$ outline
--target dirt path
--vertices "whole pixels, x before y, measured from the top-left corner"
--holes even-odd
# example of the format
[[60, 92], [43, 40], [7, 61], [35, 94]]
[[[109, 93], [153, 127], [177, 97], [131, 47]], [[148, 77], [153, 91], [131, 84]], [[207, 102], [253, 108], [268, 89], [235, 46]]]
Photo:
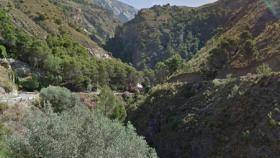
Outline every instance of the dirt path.
[[10, 94], [0, 95], [0, 101], [1, 103], [5, 103], [9, 105], [17, 104], [18, 103], [22, 103], [31, 102], [35, 100], [35, 99], [39, 97], [39, 93], [35, 92], [19, 92], [19, 94], [18, 95]]

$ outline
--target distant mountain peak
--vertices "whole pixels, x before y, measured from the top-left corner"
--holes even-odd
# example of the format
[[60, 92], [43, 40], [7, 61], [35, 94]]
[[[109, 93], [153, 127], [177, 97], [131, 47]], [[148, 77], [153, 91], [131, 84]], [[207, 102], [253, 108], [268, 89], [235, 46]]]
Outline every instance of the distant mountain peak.
[[105, 9], [112, 11], [119, 19], [123, 23], [128, 21], [134, 18], [138, 11], [137, 9], [129, 5], [124, 3], [117, 0], [93, 0], [93, 2], [94, 2], [98, 5]]

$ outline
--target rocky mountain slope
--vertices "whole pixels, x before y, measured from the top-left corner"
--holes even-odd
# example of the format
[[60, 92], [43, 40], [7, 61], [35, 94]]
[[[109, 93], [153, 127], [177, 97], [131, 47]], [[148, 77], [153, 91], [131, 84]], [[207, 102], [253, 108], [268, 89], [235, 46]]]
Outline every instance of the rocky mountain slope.
[[200, 72], [213, 75], [210, 76], [215, 76], [221, 78], [223, 78], [230, 74], [234, 76], [246, 75], [248, 73], [255, 73], [258, 67], [264, 64], [268, 65], [273, 71], [279, 71], [279, 51], [280, 49], [278, 45], [280, 38], [278, 31], [280, 22], [279, 18], [280, 12], [279, 10], [280, 6], [279, 2], [274, 0], [268, 1], [249, 1], [243, 5], [243, 9], [239, 10], [236, 15], [230, 20], [232, 21], [226, 30], [221, 34], [208, 41], [205, 47], [200, 50], [191, 60], [186, 62], [179, 71], [179, 74], [187, 74], [193, 72]]
[[131, 6], [121, 2], [117, 0], [90, 0], [94, 3], [95, 3], [100, 6], [104, 8], [113, 12], [118, 18], [123, 23], [128, 21], [134, 18], [137, 13], [137, 9]]
[[74, 41], [78, 42], [88, 48], [92, 49], [95, 54], [102, 54], [106, 53], [96, 42], [92, 41], [86, 33], [84, 29], [78, 25], [74, 25], [75, 23], [75, 18], [69, 16], [63, 12], [60, 8], [46, 0], [39, 1], [35, 0], [26, 0], [22, 1], [14, 0], [5, 0], [1, 2], [2, 4], [2, 8], [9, 10], [9, 14], [13, 17], [13, 21], [17, 27], [29, 33], [37, 38], [42, 39], [46, 39], [49, 34], [60, 34], [64, 32], [69, 33]]
[[[143, 69], [147, 67], [154, 67], [158, 62], [166, 59], [175, 54], [180, 54], [183, 58], [192, 59], [189, 63], [184, 66], [181, 72], [194, 71], [205, 71], [206, 67], [219, 67], [219, 64], [225, 64], [212, 62], [226, 62], [224, 61], [210, 61], [217, 57], [208, 54], [214, 54], [213, 52], [221, 52], [221, 45], [227, 43], [231, 45], [235, 43], [238, 47], [232, 46], [238, 50], [225, 50], [228, 52], [232, 51], [240, 57], [231, 54], [229, 58], [234, 58], [235, 62], [227, 61], [232, 63], [232, 68], [229, 72], [236, 68], [244, 67], [249, 67], [249, 63], [254, 64], [271, 57], [273, 53], [277, 48], [275, 40], [279, 40], [277, 31], [278, 27], [279, 9], [279, 2], [274, 0], [258, 1], [247, 0], [243, 1], [220, 0], [220, 1], [197, 8], [178, 7], [166, 5], [167, 6], [154, 6], [153, 8], [141, 10], [138, 14], [135, 19], [125, 24], [122, 28], [118, 30], [116, 36], [107, 43], [107, 49], [113, 52], [114, 57], [118, 57], [127, 62], [130, 62], [139, 69]], [[241, 49], [247, 49], [246, 52], [251, 51], [252, 55], [252, 61], [243, 61], [247, 57]], [[208, 60], [209, 55], [214, 58]], [[205, 68], [197, 68], [202, 66], [203, 64]], [[242, 47], [243, 44], [249, 47]], [[193, 58], [193, 54], [198, 54]], [[195, 70], [186, 70], [188, 69], [197, 69]], [[221, 60], [228, 60], [226, 59], [218, 59]], [[270, 53], [263, 53], [268, 51]]]
[[279, 83], [280, 79], [279, 72], [279, 21], [280, 9], [279, 1], [273, 0], [245, 0], [239, 1], [221, 0], [216, 3], [197, 8], [201, 9], [210, 7], [227, 6], [232, 9], [221, 29], [205, 42], [205, 46], [200, 49], [193, 57], [186, 61], [170, 79], [171, 83], [167, 83], [154, 87], [149, 93], [148, 97], [140, 104], [138, 109], [130, 114], [130, 119], [136, 127], [139, 133], [147, 138], [148, 142], [155, 147], [160, 157], [167, 158], [171, 157], [182, 158], [186, 157], [195, 158], [212, 158], [223, 157], [232, 158], [239, 157], [260, 158], [264, 157], [277, 158], [279, 154], [279, 141], [280, 119], [279, 106], [280, 102]]
[[[140, 80], [139, 74], [134, 68], [115, 59], [110, 57], [109, 53], [101, 47], [102, 42], [112, 33], [113, 28], [121, 23], [109, 11], [99, 7], [87, 6], [87, 10], [83, 10], [87, 4], [69, 1], [57, 1], [53, 2], [46, 0], [27, 0], [23, 1], [15, 0], [5, 0], [0, 2], [0, 46], [6, 48], [8, 58], [15, 58], [29, 65], [33, 72], [41, 72], [39, 73], [32, 73], [26, 74], [26, 81], [18, 80], [24, 89], [30, 91], [35, 90], [50, 84], [64, 86], [77, 91], [83, 90], [101, 85], [109, 85], [115, 89], [127, 89]], [[97, 30], [96, 36], [89, 32], [85, 24], [83, 24], [85, 16], [88, 16], [88, 21], [95, 22], [100, 29], [92, 25], [93, 28]], [[90, 16], [93, 10], [97, 15]], [[127, 84], [120, 84], [116, 82], [123, 82]], [[4, 56], [0, 55], [1, 59]], [[134, 77], [138, 78], [136, 81]]]
[[50, 0], [53, 4], [57, 6], [69, 17], [67, 21], [71, 21], [71, 25], [90, 35], [92, 39], [100, 44], [104, 44], [106, 40], [114, 36], [115, 31], [116, 27], [129, 20], [132, 19], [137, 12], [137, 10], [130, 6], [115, 0], [57, 0]]
[[216, 3], [197, 8], [181, 7], [171, 6], [167, 5], [163, 6], [155, 6], [149, 9], [142, 9], [133, 20], [125, 24], [122, 28], [117, 31], [116, 36], [107, 43], [107, 49], [113, 52], [113, 55], [133, 64], [140, 69], [147, 67], [153, 67], [160, 61], [162, 61], [174, 54], [179, 54], [184, 58], [189, 58], [205, 45], [206, 42], [214, 36], [222, 31], [230, 21], [230, 19], [236, 15], [236, 11], [242, 8], [244, 1], [220, 1]]
[[85, 45], [97, 48], [93, 42], [87, 37], [85, 35], [90, 37], [99, 44], [103, 44], [109, 38], [113, 37], [116, 27], [129, 20], [132, 19], [137, 12], [137, 10], [130, 6], [115, 0], [45, 0], [41, 1], [33, 0], [27, 0], [23, 1], [17, 0], [4, 0], [0, 2], [7, 7], [11, 7], [11, 11], [15, 19], [18, 23], [18, 25], [22, 26], [30, 32], [41, 36], [41, 38], [45, 37], [47, 33], [59, 33], [59, 29], [63, 28], [64, 31], [70, 31], [77, 40], [85, 44]]
[[165, 158], [174, 157], [179, 158], [183, 158], [187, 157], [192, 158], [214, 158], [221, 157], [234, 158], [238, 157], [261, 158], [263, 157], [276, 158], [280, 155], [279, 151], [280, 113], [279, 107], [280, 99], [279, 85], [280, 78], [279, 74], [265, 75], [258, 75], [245, 76], [240, 78], [233, 78], [203, 82], [198, 82], [186, 84], [166, 84], [155, 88], [151, 91], [149, 96], [143, 103], [139, 109], [132, 114], [130, 119], [138, 130], [139, 134], [146, 136], [148, 142], [156, 148], [160, 157]]

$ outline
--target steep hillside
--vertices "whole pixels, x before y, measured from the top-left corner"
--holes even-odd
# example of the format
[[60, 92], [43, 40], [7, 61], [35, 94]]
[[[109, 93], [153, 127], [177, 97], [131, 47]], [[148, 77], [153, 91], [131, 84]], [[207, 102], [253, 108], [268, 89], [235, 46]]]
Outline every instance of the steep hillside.
[[150, 9], [142, 9], [133, 20], [127, 23], [117, 31], [116, 36], [107, 43], [107, 49], [113, 52], [113, 55], [122, 59], [127, 62], [130, 62], [138, 68], [142, 69], [146, 67], [154, 67], [158, 61], [161, 61], [169, 57], [174, 54], [179, 54], [184, 58], [189, 58], [205, 45], [205, 43], [215, 35], [222, 32], [226, 27], [231, 17], [235, 16], [237, 11], [242, 8], [244, 3], [247, 3], [248, 0], [244, 1], [226, 1], [222, 1], [197, 8], [169, 6], [170, 5], [162, 6], [155, 6]]
[[[54, 33], [53, 32], [57, 33], [58, 28], [67, 24], [71, 27], [66, 30], [73, 29], [77, 32], [91, 36], [94, 41], [100, 44], [104, 44], [105, 41], [110, 38], [113, 37], [116, 27], [129, 20], [132, 19], [137, 12], [137, 10], [130, 6], [115, 0], [45, 0], [41, 1], [31, 0], [22, 1], [18, 0], [4, 0], [0, 3], [5, 4], [10, 6], [14, 5], [16, 9], [13, 10], [14, 15], [22, 25], [30, 25], [26, 28], [32, 27], [34, 32], [35, 31], [42, 34], [42, 30], [38, 30], [39, 28], [34, 25], [29, 19], [33, 21], [46, 31]], [[76, 37], [78, 33], [73, 33]], [[85, 38], [84, 36], [79, 38]]]
[[270, 74], [272, 75], [247, 76], [240, 78], [233, 78], [203, 82], [199, 82], [188, 84], [167, 84], [156, 87], [151, 91], [149, 96], [143, 103], [140, 108], [131, 115], [130, 119], [138, 130], [139, 134], [146, 136], [149, 143], [155, 147], [158, 153], [161, 158], [168, 158], [172, 157], [181, 158], [216, 158], [220, 157], [235, 158], [239, 157], [260, 158], [266, 157], [273, 158], [279, 157], [280, 110], [280, 99], [279, 101], [280, 93], [279, 88], [280, 74]]
[[59, 9], [54, 5], [46, 0], [41, 1], [33, 0], [27, 0], [25, 1], [6, 1], [1, 3], [2, 7], [0, 10], [0, 44], [6, 48], [8, 58], [14, 58], [23, 62], [33, 69], [31, 72], [39, 72], [37, 73], [25, 74], [27, 80], [19, 80], [19, 86], [29, 91], [36, 90], [49, 85], [55, 85], [64, 86], [76, 91], [89, 90], [100, 85], [109, 85], [114, 89], [118, 89], [125, 90], [134, 85], [141, 80], [140, 74], [132, 67], [108, 56], [104, 50], [96, 43], [90, 39], [87, 35], [73, 28], [67, 20], [67, 16]]
[[51, 0], [52, 3], [57, 6], [62, 12], [66, 14], [67, 20], [70, 24], [70, 26], [71, 26], [87, 35], [91, 37], [91, 39], [98, 43], [99, 44], [103, 44], [106, 39], [108, 39], [114, 35], [114, 31], [117, 26], [121, 24], [121, 22], [108, 10], [104, 9], [99, 6], [92, 3], [90, 3], [86, 1], [80, 1], [58, 0], [54, 0], [56, 1]]
[[[218, 2], [194, 9], [198, 11], [208, 10], [218, 10], [219, 6], [230, 12], [220, 17], [227, 17], [224, 22], [219, 24], [221, 20], [216, 17], [206, 25], [213, 34], [204, 33], [198, 39], [209, 35], [201, 49], [190, 59], [185, 62], [169, 80], [171, 82], [156, 86], [151, 90], [143, 103], [139, 104], [139, 108], [128, 116], [136, 127], [139, 133], [147, 138], [148, 142], [155, 147], [160, 157], [165, 158], [173, 157], [180, 158], [217, 158], [221, 157], [232, 158], [246, 157], [251, 158], [261, 158], [265, 157], [274, 158], [279, 157], [280, 107], [279, 93], [280, 69], [279, 64], [280, 58], [279, 54], [280, 26], [280, 3], [276, 0], [244, 0], [240, 1], [220, 0]], [[216, 19], [218, 19], [217, 33], [213, 33], [214, 28]], [[154, 36], [147, 35], [148, 39], [156, 41]], [[138, 36], [130, 36], [136, 39], [137, 44]], [[198, 25], [193, 28], [199, 28], [204, 25]], [[138, 35], [141, 29], [133, 33]], [[127, 39], [124, 34], [120, 38]], [[154, 49], [152, 56], [157, 53]], [[136, 45], [131, 44], [125, 48]], [[143, 41], [143, 36], [138, 40]], [[156, 26], [153, 31], [157, 32]], [[176, 32], [172, 30], [169, 34]], [[199, 12], [195, 15], [203, 14]]]
[[76, 40], [82, 43], [88, 47], [96, 48], [95, 44], [86, 36], [90, 36], [92, 40], [93, 40], [99, 44], [104, 44], [107, 39], [113, 37], [116, 27], [133, 18], [137, 11], [132, 7], [118, 1], [106, 0], [89, 0], [91, 1], [83, 0], [45, 0], [41, 1], [33, 0], [27, 0], [23, 1], [17, 0], [4, 0], [0, 3], [9, 7], [15, 19], [19, 23], [17, 24], [23, 26], [30, 32], [41, 36], [41, 38], [45, 37], [47, 33], [60, 33], [60, 30], [68, 31], [72, 33]]
[[90, 0], [94, 3], [104, 8], [113, 12], [122, 23], [126, 22], [134, 18], [134, 17], [137, 13], [137, 9], [136, 9], [131, 6], [121, 2], [117, 0]]
[[258, 67], [263, 64], [268, 65], [274, 71], [280, 71], [279, 62], [279, 53], [280, 49], [278, 44], [280, 39], [279, 29], [280, 23], [279, 17], [280, 13], [279, 9], [280, 7], [279, 1], [272, 0], [268, 1], [263, 1], [259, 0], [245, 4], [243, 8], [237, 12], [236, 16], [231, 19], [232, 23], [228, 27], [226, 31], [210, 40], [203, 49], [200, 50], [191, 60], [186, 62], [179, 71], [179, 74], [194, 72], [204, 72], [212, 74], [212, 76], [223, 77], [230, 74], [236, 76], [245, 75], [248, 73], [255, 73]]
[[99, 47], [97, 43], [92, 41], [89, 37], [79, 25], [73, 25], [72, 17], [70, 17], [65, 14], [55, 5], [46, 0], [39, 1], [35, 0], [26, 0], [22, 1], [16, 0], [3, 0], [8, 4], [1, 7], [6, 7], [7, 10], [9, 10], [9, 14], [13, 17], [13, 21], [17, 27], [29, 33], [37, 38], [42, 39], [46, 39], [49, 34], [60, 34], [66, 32], [70, 34], [72, 39], [77, 42], [90, 49], [96, 54], [103, 54], [108, 53]]

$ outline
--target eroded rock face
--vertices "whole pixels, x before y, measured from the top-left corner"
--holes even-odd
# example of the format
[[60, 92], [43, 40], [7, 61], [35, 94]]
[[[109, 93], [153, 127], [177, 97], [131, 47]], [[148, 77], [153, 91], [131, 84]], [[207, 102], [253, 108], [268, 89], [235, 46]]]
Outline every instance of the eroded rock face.
[[134, 18], [135, 14], [137, 14], [137, 9], [133, 8], [133, 7], [121, 2], [117, 0], [95, 0], [93, 1], [102, 7], [113, 12], [118, 18], [123, 23], [128, 21]]
[[13, 70], [14, 70], [18, 77], [28, 77], [26, 76], [30, 75], [31, 71], [31, 67], [27, 64], [21, 61], [10, 58], [9, 60], [8, 58], [9, 63], [10, 63]]

